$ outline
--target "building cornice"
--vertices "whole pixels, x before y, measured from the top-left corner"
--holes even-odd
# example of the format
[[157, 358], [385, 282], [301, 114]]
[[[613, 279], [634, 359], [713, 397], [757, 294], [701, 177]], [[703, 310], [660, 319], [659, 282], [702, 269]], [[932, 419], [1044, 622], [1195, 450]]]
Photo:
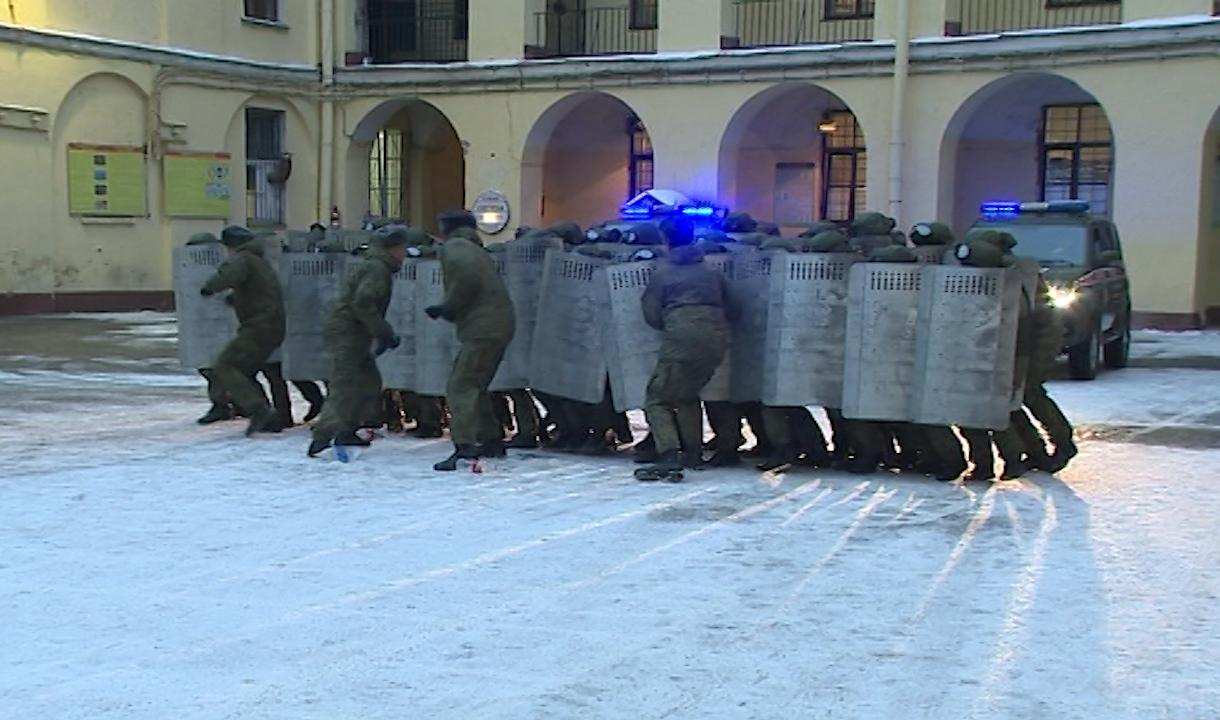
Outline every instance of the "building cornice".
[[[815, 81], [841, 77], [889, 76], [894, 59], [894, 45], [888, 41], [831, 45], [544, 60], [522, 60], [433, 64], [384, 65], [337, 68], [335, 85], [324, 89], [317, 66], [274, 63], [51, 30], [31, 29], [0, 23], [0, 43], [158, 66], [184, 73], [275, 84], [337, 99], [362, 95], [483, 93], [539, 89], [551, 90], [758, 81]], [[911, 74], [997, 70], [1043, 69], [1070, 65], [1220, 56], [1220, 18], [1196, 17], [1124, 25], [1071, 28], [953, 38], [924, 38], [912, 42]]]

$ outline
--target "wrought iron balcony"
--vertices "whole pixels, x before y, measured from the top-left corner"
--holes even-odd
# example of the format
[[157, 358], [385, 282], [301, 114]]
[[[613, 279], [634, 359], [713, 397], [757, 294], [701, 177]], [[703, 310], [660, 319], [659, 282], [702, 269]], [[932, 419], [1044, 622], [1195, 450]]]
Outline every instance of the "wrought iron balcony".
[[1035, 29], [1114, 24], [1120, 23], [1122, 14], [1122, 0], [960, 0], [960, 17], [949, 19], [948, 34], [970, 35]]
[[819, 44], [872, 40], [874, 25], [874, 0], [735, 0], [733, 7], [736, 35], [725, 40], [726, 47], [756, 47]]
[[579, 9], [570, 8], [560, 1], [551, 3], [548, 11], [535, 14], [534, 44], [528, 51], [528, 57], [560, 57], [650, 53], [657, 52], [657, 4], [654, 0], [628, 6]]
[[455, 7], [451, 4], [441, 9], [426, 5], [407, 5], [404, 11], [395, 4], [376, 4], [370, 3], [368, 17], [368, 52], [371, 62], [379, 64], [414, 62], [458, 62], [467, 60], [468, 15], [461, 12], [462, 6]]

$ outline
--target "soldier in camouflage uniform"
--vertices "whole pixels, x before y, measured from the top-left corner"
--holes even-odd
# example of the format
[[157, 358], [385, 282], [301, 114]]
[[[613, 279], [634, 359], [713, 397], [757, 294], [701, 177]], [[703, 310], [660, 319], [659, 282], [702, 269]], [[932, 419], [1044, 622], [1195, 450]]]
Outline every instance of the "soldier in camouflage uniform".
[[[324, 335], [331, 358], [330, 395], [314, 429], [307, 455], [314, 457], [333, 443], [341, 445], [368, 445], [354, 432], [366, 419], [370, 407], [378, 406], [383, 384], [374, 357], [398, 346], [400, 340], [385, 318], [392, 291], [392, 276], [400, 267], [405, 256], [406, 228], [399, 226], [387, 226], [378, 230], [359, 266], [347, 274], [341, 295], [324, 327]], [[375, 340], [376, 350], [371, 349]]]
[[444, 282], [445, 296], [442, 304], [425, 308], [429, 317], [454, 323], [460, 346], [448, 384], [446, 393], [451, 415], [450, 433], [454, 443], [454, 452], [450, 457], [434, 466], [436, 471], [454, 471], [460, 460], [504, 455], [503, 434], [495, 415], [488, 389], [515, 331], [515, 318], [512, 303], [503, 281], [496, 271], [493, 260], [483, 247], [473, 215], [463, 211], [442, 215], [441, 226], [446, 238], [440, 252]]
[[703, 266], [703, 253], [694, 246], [693, 228], [688, 219], [676, 218], [663, 221], [662, 230], [670, 247], [668, 258], [652, 275], [642, 298], [642, 308], [646, 322], [664, 334], [657, 366], [649, 383], [645, 403], [645, 413], [659, 458], [652, 469], [658, 474], [680, 471], [684, 464], [679, 449], [686, 448], [686, 463], [694, 465], [701, 461], [702, 429], [699, 395], [723, 360], [728, 347], [728, 318], [735, 315], [724, 276]]
[[283, 341], [285, 333], [285, 313], [282, 291], [277, 275], [264, 256], [263, 247], [247, 228], [232, 226], [222, 232], [221, 241], [227, 249], [228, 257], [201, 289], [201, 295], [208, 297], [225, 290], [232, 290], [230, 300], [239, 321], [238, 335], [222, 351], [211, 369], [212, 379], [209, 389], [214, 407], [221, 405], [230, 399], [251, 417], [246, 432], [248, 436], [266, 429], [275, 418], [275, 413], [251, 379]]

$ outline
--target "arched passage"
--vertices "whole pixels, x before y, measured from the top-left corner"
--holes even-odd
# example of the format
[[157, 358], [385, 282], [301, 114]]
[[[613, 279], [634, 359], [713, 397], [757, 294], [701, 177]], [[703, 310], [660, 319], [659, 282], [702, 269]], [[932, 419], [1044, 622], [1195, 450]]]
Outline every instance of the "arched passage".
[[757, 94], [741, 107], [732, 118], [721, 141], [719, 152], [719, 201], [735, 210], [749, 212], [755, 219], [774, 222], [783, 228], [796, 229], [822, 219], [846, 222], [865, 209], [867, 198], [867, 150], [864, 133], [853, 111], [836, 94], [810, 84], [782, 84]]
[[587, 226], [616, 216], [620, 205], [632, 196], [653, 187], [653, 158], [651, 140], [645, 127], [631, 107], [614, 96], [599, 92], [582, 92], [565, 97], [543, 112], [527, 136], [522, 163], [522, 193], [523, 223], [547, 225], [559, 221], [573, 221]]
[[1065, 77], [1046, 73], [1018, 73], [993, 82], [973, 94], [954, 115], [943, 138], [941, 152], [942, 191], [939, 200], [939, 217], [950, 220], [957, 231], [962, 232], [977, 219], [980, 204], [990, 200], [1032, 201], [1078, 199], [1088, 200], [1094, 213], [1108, 216], [1111, 206], [1114, 148], [1111, 126], [1104, 109], [1093, 95]]
[[385, 102], [363, 118], [354, 130], [347, 158], [348, 195], [346, 206], [371, 215], [399, 219], [435, 232], [439, 215], [446, 210], [463, 207], [465, 197], [465, 158], [461, 142], [454, 126], [444, 114], [433, 105], [418, 99]]

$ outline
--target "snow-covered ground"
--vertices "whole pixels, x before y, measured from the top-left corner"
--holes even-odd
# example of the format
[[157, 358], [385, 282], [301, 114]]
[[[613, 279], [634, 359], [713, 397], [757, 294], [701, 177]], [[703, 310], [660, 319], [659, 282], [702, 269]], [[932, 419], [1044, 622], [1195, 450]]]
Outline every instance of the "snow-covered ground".
[[776, 477], [743, 470], [694, 473], [681, 485], [644, 486], [632, 481], [628, 461], [539, 454], [500, 461], [481, 475], [431, 473], [445, 443], [382, 439], [351, 465], [306, 460], [304, 429], [247, 442], [237, 422], [202, 428], [192, 422], [205, 408], [200, 379], [175, 367], [172, 319], [150, 315], [0, 319], [0, 717], [7, 718], [1005, 718], [1211, 718], [1220, 714], [1220, 552], [1216, 543], [1220, 492], [1220, 333], [1139, 335], [1132, 368], [1089, 383], [1056, 382], [1051, 390], [1081, 427], [1082, 455], [1059, 479], [1041, 475], [993, 487], [945, 485], [918, 478], [803, 472]]

